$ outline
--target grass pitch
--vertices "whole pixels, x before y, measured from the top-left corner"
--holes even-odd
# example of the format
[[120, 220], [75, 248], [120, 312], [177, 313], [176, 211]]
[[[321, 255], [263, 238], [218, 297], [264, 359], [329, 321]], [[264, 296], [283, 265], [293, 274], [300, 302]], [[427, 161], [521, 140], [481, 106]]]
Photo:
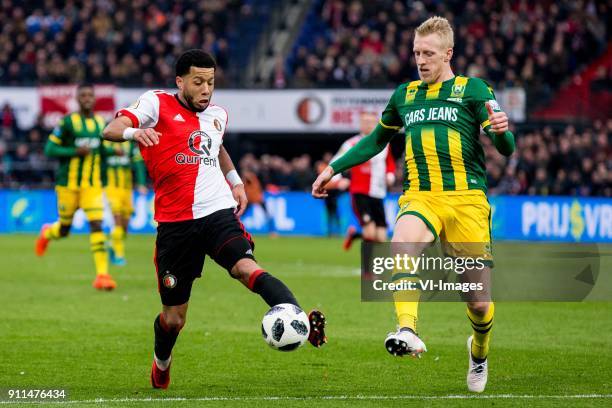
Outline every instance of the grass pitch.
[[[99, 293], [90, 286], [94, 276], [87, 236], [73, 236], [62, 242], [53, 242], [46, 256], [40, 260], [33, 255], [34, 236], [0, 235], [0, 251], [2, 282], [0, 332], [0, 388], [5, 394], [7, 388], [67, 388], [70, 406], [144, 406], [148, 407], [227, 406], [423, 406], [610, 406], [612, 400], [612, 303], [497, 303], [490, 356], [489, 383], [483, 396], [468, 394], [465, 383], [467, 365], [466, 338], [471, 333], [463, 303], [424, 303], [420, 309], [419, 331], [429, 350], [421, 360], [393, 358], [383, 348], [384, 336], [396, 326], [392, 303], [361, 303], [357, 248], [343, 253], [339, 239], [256, 237], [258, 262], [292, 288], [305, 310], [317, 306], [327, 314], [329, 344], [318, 351], [308, 345], [293, 353], [272, 351], [260, 337], [260, 320], [267, 306], [207, 258], [203, 278], [195, 282], [186, 325], [174, 349], [171, 387], [167, 391], [151, 390], [149, 378], [153, 344], [153, 321], [160, 308], [152, 259], [154, 236], [130, 236], [128, 240], [128, 266], [110, 270], [120, 286], [112, 293]], [[610, 273], [609, 259], [600, 272]]]

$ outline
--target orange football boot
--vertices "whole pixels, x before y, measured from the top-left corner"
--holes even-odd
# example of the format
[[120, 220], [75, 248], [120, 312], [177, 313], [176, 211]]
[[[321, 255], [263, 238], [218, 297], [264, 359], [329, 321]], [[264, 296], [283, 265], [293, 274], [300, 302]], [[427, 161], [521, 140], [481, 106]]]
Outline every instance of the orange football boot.
[[51, 224], [44, 224], [41, 229], [38, 237], [35, 243], [35, 251], [36, 255], [40, 257], [44, 256], [45, 253], [49, 244], [50, 240], [45, 237], [45, 232], [51, 228]]
[[111, 274], [100, 274], [99, 276], [98, 274], [92, 284], [95, 289], [100, 290], [111, 291], [116, 288], [117, 284], [116, 283], [110, 275]]
[[347, 231], [345, 239], [343, 243], [343, 250], [348, 251], [351, 247], [355, 239], [355, 236], [357, 231], [355, 227], [350, 225]]

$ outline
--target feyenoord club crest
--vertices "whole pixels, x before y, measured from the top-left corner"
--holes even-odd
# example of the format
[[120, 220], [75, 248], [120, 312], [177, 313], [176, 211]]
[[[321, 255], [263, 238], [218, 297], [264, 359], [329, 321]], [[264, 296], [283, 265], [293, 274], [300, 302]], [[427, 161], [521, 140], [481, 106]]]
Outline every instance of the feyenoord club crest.
[[207, 154], [205, 155], [210, 156], [210, 150], [212, 146], [212, 139], [204, 132], [200, 130], [196, 130], [190, 134], [189, 139], [189, 147], [191, 151], [198, 155]]
[[169, 271], [166, 271], [166, 273], [162, 281], [163, 284], [166, 288], [171, 289], [175, 287], [177, 283], [177, 280], [175, 276], [169, 273]]
[[215, 118], [213, 122], [214, 126], [215, 127], [217, 131], [221, 132], [222, 130], [221, 124], [218, 119]]

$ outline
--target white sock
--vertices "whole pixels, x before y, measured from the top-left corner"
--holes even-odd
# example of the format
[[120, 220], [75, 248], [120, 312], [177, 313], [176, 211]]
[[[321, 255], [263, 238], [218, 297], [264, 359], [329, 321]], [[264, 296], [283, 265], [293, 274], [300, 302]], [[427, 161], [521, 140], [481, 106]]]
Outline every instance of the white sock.
[[167, 370], [170, 364], [171, 360], [171, 356], [166, 360], [161, 360], [157, 358], [154, 353], [154, 356], [155, 362], [158, 368], [163, 371]]

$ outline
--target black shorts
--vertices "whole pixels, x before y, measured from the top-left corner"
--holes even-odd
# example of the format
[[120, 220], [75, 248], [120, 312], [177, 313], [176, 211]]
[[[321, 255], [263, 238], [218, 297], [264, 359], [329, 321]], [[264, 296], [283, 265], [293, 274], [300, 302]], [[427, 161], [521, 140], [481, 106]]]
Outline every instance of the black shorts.
[[374, 222], [377, 227], [387, 227], [383, 201], [384, 200], [376, 198], [363, 194], [351, 194], [353, 210], [362, 227], [370, 222]]
[[207, 254], [218, 264], [229, 271], [242, 258], [254, 259], [254, 242], [231, 208], [217, 211], [209, 215], [199, 219], [175, 222], [160, 223], [157, 228], [156, 247], [154, 260], [156, 267], [159, 291], [163, 305], [170, 306], [185, 304], [189, 300], [192, 284], [195, 279], [201, 277], [205, 258]]

